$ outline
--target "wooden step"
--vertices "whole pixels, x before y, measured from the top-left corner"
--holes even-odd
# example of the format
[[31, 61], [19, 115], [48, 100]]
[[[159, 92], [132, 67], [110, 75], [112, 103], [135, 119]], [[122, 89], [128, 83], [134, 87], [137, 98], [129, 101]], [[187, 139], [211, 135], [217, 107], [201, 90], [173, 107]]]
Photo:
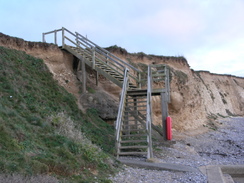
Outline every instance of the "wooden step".
[[147, 89], [140, 89], [136, 90], [129, 90], [127, 91], [127, 95], [134, 96], [132, 95], [139, 96], [146, 96], [147, 94]]
[[124, 114], [123, 118], [121, 119], [126, 122], [126, 121], [131, 122], [135, 121], [146, 120], [146, 116], [145, 115], [141, 116], [136, 115], [138, 116]]
[[[137, 107], [138, 108], [143, 107], [147, 107], [147, 105], [128, 105], [124, 108], [133, 108]], [[137, 104], [135, 101], [134, 103], [130, 103], [133, 104]], [[127, 102], [127, 104], [128, 104], [128, 103]], [[141, 103], [140, 102], [140, 104], [141, 104]]]
[[[138, 123], [137, 125], [135, 124], [123, 124], [123, 127], [138, 127], [136, 128], [141, 127], [139, 128], [146, 126], [144, 124]], [[137, 121], [139, 120], [129, 120], [129, 122]]]
[[115, 74], [118, 73], [112, 70], [104, 70], [107, 72], [111, 74]]
[[121, 153], [117, 153], [117, 155], [147, 155], [147, 152], [119, 152]]
[[118, 74], [111, 74], [113, 77], [118, 78], [122, 78], [123, 80], [124, 77]]
[[[137, 119], [138, 122], [142, 121], [146, 121], [146, 116], [145, 115], [142, 117], [137, 116], [136, 119], [134, 116], [128, 115], [124, 115], [122, 119], [123, 122], [128, 122], [132, 120]], [[134, 117], [133, 118], [133, 119], [130, 118]]]
[[124, 78], [124, 77], [118, 74], [113, 74], [114, 77]]
[[131, 88], [136, 88], [134, 89], [138, 88], [132, 84], [129, 84], [130, 89]]
[[108, 66], [102, 65], [100, 66], [99, 67], [99, 68], [104, 69], [108, 68], [106, 67]]
[[154, 78], [151, 80], [156, 81], [164, 81], [164, 79], [160, 78], [155, 78], [157, 79]]
[[123, 149], [141, 149], [148, 148], [148, 146], [142, 146], [136, 145], [138, 146], [121, 146], [118, 148]]
[[135, 104], [142, 103], [147, 103], [147, 101], [145, 100], [143, 101], [130, 101], [132, 102], [128, 101], [127, 104], [132, 104], [137, 103]]
[[147, 144], [147, 140], [122, 140], [124, 141], [120, 141], [120, 143], [139, 143], [146, 142]]
[[147, 137], [147, 134], [129, 134], [127, 135], [121, 135], [121, 137]]
[[146, 133], [147, 130], [145, 129], [123, 129], [122, 132], [142, 132]]
[[139, 109], [141, 110], [138, 109], [136, 110], [125, 110], [124, 112], [131, 113], [140, 112], [144, 112], [142, 111], [146, 112], [148, 110], [144, 109]]
[[129, 99], [146, 99], [148, 97], [146, 96], [131, 96], [131, 95], [127, 93], [126, 97]]

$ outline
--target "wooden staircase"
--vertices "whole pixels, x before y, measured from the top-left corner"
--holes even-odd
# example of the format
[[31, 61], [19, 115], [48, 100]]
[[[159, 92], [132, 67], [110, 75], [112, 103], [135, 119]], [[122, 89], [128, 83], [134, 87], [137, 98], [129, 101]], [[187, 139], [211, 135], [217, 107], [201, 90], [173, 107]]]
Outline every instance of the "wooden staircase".
[[[116, 141], [117, 157], [131, 155], [142, 155], [151, 158], [153, 157], [152, 148], [152, 127], [161, 134], [160, 130], [153, 125], [151, 116], [152, 112], [151, 99], [152, 95], [159, 95], [163, 92], [169, 94], [169, 89], [167, 73], [167, 69], [165, 65], [160, 65], [164, 70], [158, 69], [158, 65], [150, 66], [148, 68], [147, 78], [143, 78], [147, 81], [147, 88], [141, 89], [142, 78], [141, 77], [141, 71], [124, 61], [97, 45], [78, 33], [74, 33], [64, 28], [52, 31], [52, 32], [43, 33], [43, 42], [45, 42], [45, 36], [49, 34], [54, 34], [54, 43], [57, 44], [57, 34], [62, 31], [62, 49], [64, 49], [78, 58], [83, 65], [83, 69], [87, 65], [117, 85], [122, 88], [118, 113], [116, 124]], [[153, 89], [153, 82], [159, 82], [164, 80], [165, 88]]]
[[149, 144], [148, 142], [149, 132], [147, 128], [146, 127], [146, 122], [145, 124], [146, 119], [147, 107], [147, 94], [144, 90], [140, 91], [141, 90], [136, 90], [136, 94], [132, 89], [132, 91], [128, 90], [127, 93], [125, 100], [125, 105], [124, 114], [122, 118], [121, 135], [119, 140], [119, 144], [117, 150], [117, 157], [127, 155], [146, 155], [147, 157]]

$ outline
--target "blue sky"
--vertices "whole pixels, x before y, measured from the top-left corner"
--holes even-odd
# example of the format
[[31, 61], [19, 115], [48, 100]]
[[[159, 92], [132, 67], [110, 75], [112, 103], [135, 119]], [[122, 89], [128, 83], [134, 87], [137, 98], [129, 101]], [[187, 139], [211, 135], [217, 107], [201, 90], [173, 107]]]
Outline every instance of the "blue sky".
[[193, 70], [207, 70], [214, 73], [225, 74], [230, 74], [244, 77], [244, 0], [140, 0], [95, 0], [91, 1], [85, 0], [0, 0], [0, 32], [9, 35], [22, 38], [29, 41], [41, 41], [43, 32], [46, 32], [64, 27], [72, 31], [76, 31], [86, 36], [94, 42], [103, 47], [111, 46], [115, 44], [124, 48], [129, 52], [142, 52], [150, 54], [169, 56], [184, 56]]

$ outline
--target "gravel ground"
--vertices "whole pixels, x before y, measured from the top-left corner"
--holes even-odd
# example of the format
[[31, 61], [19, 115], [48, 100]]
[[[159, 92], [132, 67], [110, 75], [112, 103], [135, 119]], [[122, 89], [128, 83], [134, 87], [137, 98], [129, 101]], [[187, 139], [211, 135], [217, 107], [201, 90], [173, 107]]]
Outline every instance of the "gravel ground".
[[[219, 120], [219, 127], [216, 131], [212, 130], [199, 135], [190, 136], [186, 134], [175, 134], [177, 142], [169, 147], [159, 146], [154, 151], [154, 155], [158, 160], [159, 162], [166, 163], [171, 163], [191, 166], [192, 167], [198, 167], [208, 165], [227, 165], [244, 164], [244, 118], [240, 117]], [[110, 179], [115, 183], [189, 183], [207, 183], [207, 177], [201, 173], [185, 172], [177, 172], [163, 171], [149, 170], [124, 166], [124, 169]]]

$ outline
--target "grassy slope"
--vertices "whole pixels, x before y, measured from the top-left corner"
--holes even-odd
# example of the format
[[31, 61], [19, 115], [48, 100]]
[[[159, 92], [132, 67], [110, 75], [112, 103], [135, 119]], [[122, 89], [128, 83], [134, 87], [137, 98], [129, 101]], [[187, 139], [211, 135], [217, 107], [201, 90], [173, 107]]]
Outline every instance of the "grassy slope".
[[[87, 114], [82, 114], [77, 107], [75, 98], [70, 94], [55, 81], [42, 60], [30, 56], [22, 52], [0, 47], [0, 145], [0, 173], [6, 173], [17, 172], [22, 174], [31, 175], [43, 173], [58, 176], [58, 178], [64, 177], [75, 182], [90, 181], [96, 176], [102, 180], [104, 175], [111, 172], [111, 167], [107, 162], [109, 157], [108, 153], [113, 154], [113, 136], [114, 132], [112, 127], [108, 125], [99, 118], [94, 110], [89, 110]], [[98, 146], [95, 146], [83, 137], [84, 135]], [[67, 120], [71, 126], [64, 125]], [[99, 151], [98, 145], [104, 151]]]

